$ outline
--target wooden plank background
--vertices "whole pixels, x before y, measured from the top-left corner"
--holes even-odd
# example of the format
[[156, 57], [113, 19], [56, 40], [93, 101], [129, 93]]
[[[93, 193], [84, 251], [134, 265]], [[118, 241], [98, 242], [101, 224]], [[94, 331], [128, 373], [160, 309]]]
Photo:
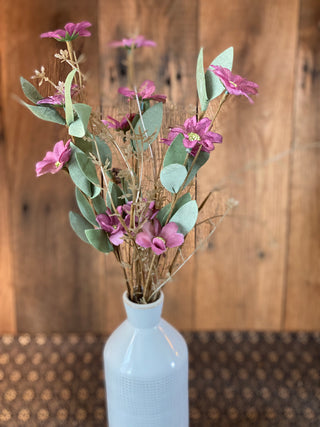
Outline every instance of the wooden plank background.
[[[67, 213], [75, 207], [72, 185], [64, 175], [35, 177], [34, 165], [55, 142], [64, 137], [60, 127], [37, 120], [13, 99], [13, 94], [22, 96], [18, 79], [21, 74], [28, 79], [39, 66], [51, 67], [53, 53], [62, 46], [53, 40], [39, 40], [39, 33], [63, 27], [66, 22], [92, 21], [92, 37], [77, 39], [76, 48], [87, 55], [86, 67], [91, 71], [87, 94], [95, 108], [105, 114], [120, 103], [116, 87], [124, 84], [123, 59], [119, 51], [108, 48], [109, 41], [138, 33], [158, 42], [157, 49], [140, 49], [136, 78], [140, 82], [147, 78], [155, 80], [158, 93], [164, 93], [178, 105], [170, 118], [171, 123], [181, 124], [196, 101], [195, 67], [198, 50], [203, 45], [205, 67], [220, 52], [231, 45], [235, 47], [234, 71], [260, 83], [260, 93], [253, 106], [244, 98], [231, 99], [224, 108], [216, 126], [225, 138], [199, 175], [196, 192], [199, 201], [212, 188], [221, 184], [223, 189], [215, 193], [207, 207], [211, 214], [221, 214], [226, 198], [233, 197], [240, 201], [239, 207], [220, 226], [208, 245], [176, 277], [166, 288], [165, 318], [180, 329], [319, 329], [320, 323], [319, 145], [320, 53], [320, 3], [316, 0], [237, 0], [228, 3], [215, 0], [111, 0], [107, 1], [95, 0], [52, 0], [49, 6], [41, 0], [1, 0], [0, 7], [1, 118], [0, 123], [0, 191], [1, 197], [0, 232], [0, 332], [77, 331], [110, 332], [124, 317], [121, 300], [124, 284], [120, 270], [111, 257], [101, 255], [80, 241], [69, 227]], [[197, 243], [206, 235], [202, 226], [196, 233]], [[57, 80], [59, 76], [55, 67], [51, 73]]]

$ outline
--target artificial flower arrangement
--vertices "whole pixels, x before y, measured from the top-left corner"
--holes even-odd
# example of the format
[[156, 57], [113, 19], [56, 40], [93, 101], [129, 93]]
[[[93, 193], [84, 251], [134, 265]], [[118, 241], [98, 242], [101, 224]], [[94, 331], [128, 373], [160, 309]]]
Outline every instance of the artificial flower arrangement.
[[[128, 87], [120, 87], [118, 92], [128, 99], [128, 113], [122, 118], [107, 117], [103, 118], [92, 112], [92, 108], [83, 102], [83, 93], [85, 77], [80, 68], [81, 61], [77, 57], [71, 42], [80, 37], [88, 37], [91, 24], [85, 21], [75, 24], [69, 23], [62, 29], [41, 34], [41, 38], [53, 38], [67, 46], [54, 56], [62, 63], [67, 63], [71, 69], [64, 82], [53, 83], [42, 66], [32, 77], [40, 85], [45, 81], [53, 86], [55, 94], [44, 98], [30, 82], [21, 77], [21, 84], [24, 94], [33, 104], [22, 103], [38, 118], [64, 126], [68, 135], [54, 146], [36, 166], [37, 177], [47, 173], [54, 174], [62, 170], [68, 173], [75, 186], [75, 196], [80, 213], [70, 212], [69, 216], [71, 227], [82, 240], [103, 253], [113, 253], [123, 270], [129, 298], [136, 303], [145, 304], [157, 300], [161, 289], [195, 252], [185, 258], [182, 251], [187, 236], [197, 225], [198, 212], [204, 207], [210, 193], [198, 207], [197, 201], [193, 200], [190, 189], [199, 170], [209, 159], [216, 144], [222, 143], [222, 136], [214, 131], [215, 120], [223, 105], [231, 95], [243, 95], [253, 102], [250, 96], [257, 94], [258, 85], [232, 73], [233, 48], [228, 48], [213, 60], [208, 69], [204, 70], [202, 48], [198, 57], [196, 72], [197, 88], [200, 108], [198, 113], [172, 128], [162, 130], [167, 137], [159, 138], [167, 96], [155, 93], [155, 83], [146, 79], [137, 90], [134, 79], [134, 53], [139, 48], [156, 46], [155, 42], [139, 36], [109, 43], [113, 47], [127, 50]], [[209, 103], [220, 96], [220, 101], [213, 117], [206, 116]], [[230, 209], [237, 203], [230, 203]]]

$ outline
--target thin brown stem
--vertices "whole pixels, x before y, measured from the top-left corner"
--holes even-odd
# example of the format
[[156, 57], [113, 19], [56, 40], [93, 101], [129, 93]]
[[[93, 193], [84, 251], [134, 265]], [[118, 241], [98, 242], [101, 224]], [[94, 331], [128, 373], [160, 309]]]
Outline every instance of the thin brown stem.
[[156, 254], [153, 254], [153, 256], [150, 264], [147, 278], [145, 284], [143, 292], [143, 299], [147, 302], [149, 298], [148, 299], [149, 284], [153, 268], [154, 263], [157, 256]]
[[213, 118], [209, 129], [208, 130], [209, 132], [212, 128], [213, 124], [217, 117], [221, 109], [223, 104], [225, 103], [229, 96], [229, 93], [227, 92], [226, 91], [220, 101], [218, 108]]

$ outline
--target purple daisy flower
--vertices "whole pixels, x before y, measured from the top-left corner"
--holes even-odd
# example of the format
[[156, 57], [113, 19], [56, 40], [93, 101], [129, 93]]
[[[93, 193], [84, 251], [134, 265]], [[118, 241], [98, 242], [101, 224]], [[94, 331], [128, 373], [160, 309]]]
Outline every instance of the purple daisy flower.
[[112, 117], [111, 116], [107, 116], [107, 120], [102, 120], [102, 123], [110, 128], [112, 128], [118, 131], [121, 131], [126, 132], [130, 130], [130, 126], [129, 122], [132, 123], [132, 120], [135, 118], [136, 114], [134, 113], [127, 114], [122, 118], [120, 122]]
[[178, 226], [175, 222], [170, 222], [161, 228], [160, 222], [156, 219], [154, 219], [153, 222], [148, 222], [142, 227], [143, 231], [139, 233], [136, 237], [136, 243], [140, 246], [146, 248], [151, 248], [155, 254], [160, 255], [165, 252], [167, 248], [171, 248], [179, 246], [183, 244], [184, 240], [184, 235], [178, 232]]
[[83, 21], [79, 23], [67, 23], [64, 28], [65, 29], [60, 29], [43, 33], [39, 36], [42, 38], [53, 38], [59, 41], [71, 41], [77, 38], [78, 36], [87, 37], [91, 36], [91, 33], [86, 29], [92, 25], [89, 21]]
[[[137, 93], [138, 96], [140, 100], [153, 100], [165, 103], [166, 101], [166, 95], [154, 94], [155, 89], [155, 85], [153, 81], [149, 80], [145, 80], [140, 87], [138, 92]], [[135, 96], [135, 91], [130, 89], [126, 87], [120, 87], [118, 90], [119, 93], [129, 98], [130, 99], [134, 99], [136, 95]]]
[[125, 38], [119, 41], [114, 41], [109, 43], [110, 47], [118, 47], [133, 48], [137, 48], [145, 46], [149, 46], [152, 47], [157, 46], [155, 42], [151, 40], [147, 40], [144, 36], [140, 35], [137, 36], [132, 38], [125, 39]]
[[215, 149], [214, 143], [222, 143], [222, 137], [220, 134], [210, 131], [209, 130], [211, 126], [211, 120], [207, 118], [204, 118], [198, 121], [196, 119], [196, 115], [184, 121], [184, 126], [172, 128], [169, 133], [167, 138], [160, 141], [170, 146], [171, 144], [178, 134], [183, 134], [183, 143], [186, 148], [192, 156], [195, 156], [201, 146], [201, 151], [209, 152]]
[[258, 91], [258, 84], [248, 80], [238, 75], [233, 74], [230, 70], [221, 66], [217, 66], [211, 65], [210, 67], [215, 75], [219, 77], [222, 83], [225, 87], [228, 93], [235, 95], [245, 95], [252, 104], [253, 100], [248, 95], [256, 95]]
[[[65, 103], [65, 92], [64, 83], [60, 82], [59, 83], [59, 87], [57, 91], [54, 95], [44, 98], [38, 101], [37, 104], [49, 104], [59, 106], [63, 106]], [[78, 85], [72, 85], [71, 88], [71, 95], [72, 97], [76, 95], [79, 91], [79, 89]]]
[[62, 169], [65, 164], [69, 161], [71, 155], [71, 151], [70, 144], [71, 140], [68, 140], [64, 146], [63, 140], [61, 140], [55, 144], [52, 153], [51, 151], [47, 152], [43, 160], [39, 162], [37, 162], [36, 167], [36, 173], [38, 177], [47, 173], [55, 174]]
[[108, 207], [105, 214], [100, 214], [96, 216], [96, 220], [102, 229], [107, 232], [110, 241], [113, 245], [118, 246], [123, 242], [124, 230], [122, 225], [117, 215], [113, 215], [110, 209]]

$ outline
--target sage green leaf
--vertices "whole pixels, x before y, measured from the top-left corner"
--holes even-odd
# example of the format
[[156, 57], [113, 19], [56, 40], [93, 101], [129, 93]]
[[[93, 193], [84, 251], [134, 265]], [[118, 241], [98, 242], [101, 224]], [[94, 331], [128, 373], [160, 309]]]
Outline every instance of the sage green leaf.
[[77, 103], [79, 104], [73, 104], [73, 107], [78, 117], [76, 120], [69, 124], [69, 134], [76, 137], [81, 138], [85, 136], [89, 119], [91, 112], [91, 107], [85, 104]]
[[[225, 89], [224, 85], [221, 82], [218, 76], [217, 77], [209, 67], [205, 74], [205, 81], [206, 85], [207, 95], [210, 101], [219, 96]], [[233, 59], [233, 47], [230, 47], [224, 51], [213, 60], [210, 65], [219, 65], [232, 71]]]
[[[171, 203], [168, 203], [170, 204], [164, 206], [157, 214], [157, 218], [162, 226], [166, 223], [168, 215], [169, 215], [171, 208]], [[191, 196], [190, 193], [187, 193], [178, 199], [173, 209], [171, 216], [175, 214], [180, 207], [191, 200]]]
[[37, 117], [45, 121], [53, 122], [59, 124], [65, 125], [65, 121], [56, 110], [52, 107], [40, 105], [30, 105], [21, 100], [20, 99], [20, 103], [26, 107]]
[[75, 146], [88, 155], [93, 152], [93, 142], [87, 139], [86, 140], [82, 138], [75, 137], [74, 140]]
[[76, 154], [79, 153], [85, 154], [81, 150], [72, 143], [70, 145], [72, 150], [72, 154], [70, 159], [68, 163], [68, 169], [70, 177], [76, 186], [86, 195], [91, 198], [95, 198], [100, 194], [101, 188], [93, 185], [86, 177], [80, 168], [78, 163], [76, 159]]
[[197, 63], [196, 74], [197, 90], [201, 108], [201, 111], [206, 111], [208, 107], [209, 103], [206, 87], [205, 75], [203, 61], [203, 48], [201, 48], [198, 57]]
[[183, 138], [184, 138], [183, 134], [178, 134], [172, 142], [168, 149], [164, 158], [163, 165], [164, 167], [174, 163], [182, 164], [183, 165], [187, 154], [186, 149], [183, 143]]
[[112, 182], [110, 182], [108, 186], [107, 200], [106, 201], [108, 207], [112, 210], [113, 210], [113, 206], [118, 207], [116, 206], [122, 205], [124, 204], [124, 200], [122, 191], [120, 187], [116, 184]]
[[69, 213], [69, 219], [71, 227], [80, 239], [87, 243], [89, 243], [89, 242], [86, 236], [85, 231], [89, 229], [92, 229], [92, 225], [85, 219], [80, 215], [71, 211]]
[[80, 211], [86, 220], [95, 226], [99, 226], [96, 220], [96, 216], [94, 212], [90, 203], [85, 195], [76, 187], [75, 192], [76, 196], [76, 200]]
[[113, 247], [107, 235], [104, 230], [100, 229], [90, 229], [85, 231], [86, 236], [89, 242], [93, 247], [102, 252], [107, 253], [108, 253], [113, 251]]
[[[140, 117], [139, 119], [134, 127], [134, 129], [136, 136], [136, 140], [133, 140], [133, 144], [135, 149], [137, 149], [137, 144], [140, 151], [141, 151], [141, 143], [143, 143], [143, 150], [146, 150], [149, 146], [157, 137], [161, 128], [163, 115], [163, 105], [161, 102], [154, 105], [145, 112], [142, 116], [142, 121]], [[140, 132], [143, 136], [143, 140], [147, 140], [147, 143], [139, 140]]]
[[157, 214], [157, 216], [156, 216], [159, 221], [160, 222], [161, 226], [165, 226], [164, 225], [170, 212], [171, 208], [171, 203], [169, 203], [161, 208], [161, 209]]
[[[201, 151], [195, 163], [190, 172], [187, 180], [185, 186], [187, 186], [193, 179], [197, 173], [200, 168], [207, 162], [210, 156], [209, 152]], [[187, 170], [189, 171], [191, 167], [194, 158], [193, 156], [189, 156], [187, 164]]]
[[78, 165], [84, 175], [90, 182], [99, 187], [100, 187], [100, 183], [97, 176], [96, 169], [91, 159], [84, 153], [80, 151], [75, 153], [75, 157], [78, 163]]
[[28, 99], [35, 104], [40, 100], [42, 99], [42, 96], [41, 95], [35, 87], [27, 80], [22, 77], [20, 77], [20, 82], [22, 89], [24, 93], [27, 98]]
[[197, 219], [198, 213], [198, 208], [197, 204], [195, 200], [191, 200], [181, 206], [177, 212], [171, 217], [170, 222], [175, 222], [178, 226], [178, 231], [184, 235], [191, 231], [195, 224]]
[[81, 138], [84, 136], [85, 136], [85, 130], [82, 122], [81, 119], [78, 118], [70, 124], [69, 129], [69, 135]]
[[101, 196], [101, 195], [98, 196], [92, 199], [92, 202], [95, 210], [97, 214], [105, 213], [106, 211], [106, 206], [105, 202]]
[[77, 70], [73, 69], [68, 75], [65, 81], [65, 86], [64, 90], [65, 94], [65, 110], [66, 122], [69, 126], [74, 120], [73, 108], [72, 104], [71, 89], [72, 82]]
[[174, 163], [163, 168], [160, 174], [160, 180], [162, 184], [169, 192], [174, 193], [178, 192], [185, 179], [187, 175], [187, 170], [183, 165]]
[[[105, 165], [107, 159], [109, 163], [109, 167], [111, 167], [112, 161], [112, 153], [107, 143], [103, 140], [97, 136], [93, 135], [91, 135], [92, 139], [96, 140], [93, 143], [93, 153], [99, 160], [99, 158], [100, 157], [102, 164]], [[99, 157], [98, 154], [96, 148], [96, 143], [99, 152]]]

